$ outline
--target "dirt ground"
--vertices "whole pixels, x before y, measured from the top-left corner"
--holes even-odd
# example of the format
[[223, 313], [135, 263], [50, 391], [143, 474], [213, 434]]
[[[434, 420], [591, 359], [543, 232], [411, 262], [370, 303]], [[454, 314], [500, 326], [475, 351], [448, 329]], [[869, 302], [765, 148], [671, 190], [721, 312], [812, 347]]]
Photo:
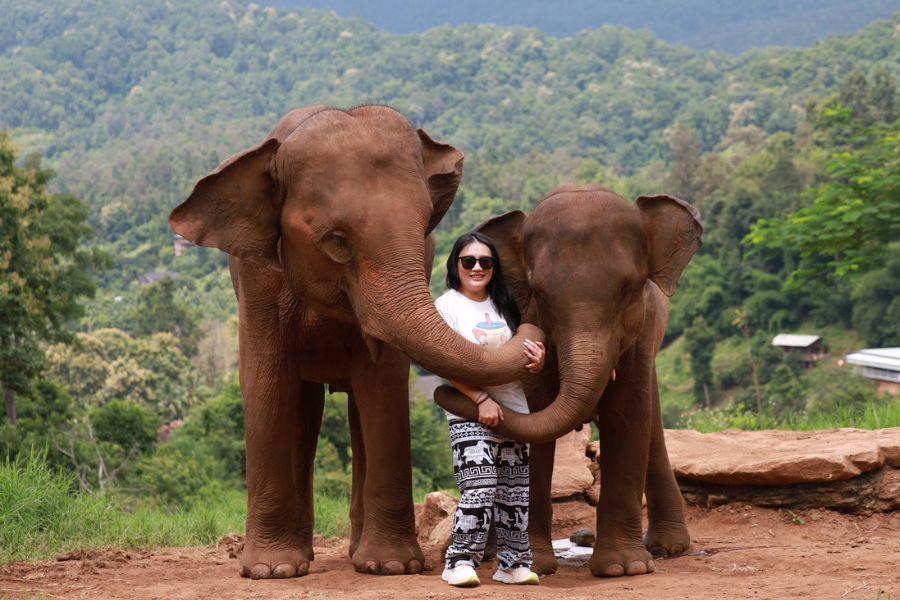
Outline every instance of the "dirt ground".
[[[540, 586], [527, 588], [504, 586], [491, 580], [492, 562], [480, 567], [481, 588], [454, 589], [441, 582], [438, 568], [416, 576], [383, 577], [355, 574], [346, 555], [346, 540], [320, 540], [309, 576], [288, 580], [252, 581], [238, 577], [237, 559], [229, 559], [226, 547], [170, 548], [148, 551], [112, 551], [72, 553], [55, 561], [32, 564], [19, 563], [0, 568], [0, 598], [96, 598], [225, 600], [235, 598], [351, 598], [358, 600], [389, 598], [459, 599], [588, 598], [732, 598], [820, 598], [884, 600], [900, 597], [900, 514], [877, 514], [870, 517], [849, 516], [823, 510], [791, 513], [733, 504], [709, 510], [689, 508], [688, 521], [694, 544], [690, 555], [658, 561], [655, 574], [602, 580], [592, 577], [585, 566], [562, 566], [557, 574], [542, 579]], [[555, 521], [556, 538], [593, 523], [593, 509], [583, 503], [558, 504]]]

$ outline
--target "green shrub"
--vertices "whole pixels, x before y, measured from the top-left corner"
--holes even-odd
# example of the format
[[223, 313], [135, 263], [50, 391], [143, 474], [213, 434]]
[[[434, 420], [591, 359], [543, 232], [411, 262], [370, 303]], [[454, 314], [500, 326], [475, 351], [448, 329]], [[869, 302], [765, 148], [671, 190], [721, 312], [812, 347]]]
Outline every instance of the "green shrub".
[[120, 446], [125, 449], [136, 448], [142, 453], [152, 450], [156, 444], [157, 438], [157, 432], [162, 420], [152, 412], [148, 407], [124, 400], [115, 400], [96, 408], [91, 413], [91, 419], [95, 434], [100, 441]]

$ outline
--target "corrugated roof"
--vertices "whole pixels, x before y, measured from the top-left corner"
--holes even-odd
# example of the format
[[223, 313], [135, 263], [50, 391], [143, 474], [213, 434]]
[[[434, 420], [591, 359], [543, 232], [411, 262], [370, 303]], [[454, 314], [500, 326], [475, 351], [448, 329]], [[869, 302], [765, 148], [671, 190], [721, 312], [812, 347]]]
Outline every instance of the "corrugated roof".
[[846, 361], [851, 364], [900, 372], [900, 347], [893, 347], [889, 348], [876, 348], [862, 349], [847, 356]]
[[772, 343], [773, 346], [784, 347], [791, 347], [804, 348], [808, 347], [821, 339], [821, 337], [816, 335], [790, 334], [778, 334], [773, 338]]

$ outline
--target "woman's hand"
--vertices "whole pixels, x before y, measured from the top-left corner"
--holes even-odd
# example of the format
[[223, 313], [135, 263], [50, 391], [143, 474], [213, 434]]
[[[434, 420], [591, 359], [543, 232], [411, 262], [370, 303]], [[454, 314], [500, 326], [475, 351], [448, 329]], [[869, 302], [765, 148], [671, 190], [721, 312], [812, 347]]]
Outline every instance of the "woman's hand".
[[480, 423], [489, 427], [495, 427], [503, 421], [503, 414], [500, 405], [490, 398], [487, 398], [478, 404], [479, 420]]
[[538, 373], [543, 369], [545, 360], [545, 348], [543, 343], [526, 339], [523, 343], [524, 348], [524, 353], [529, 362], [525, 367], [530, 373]]

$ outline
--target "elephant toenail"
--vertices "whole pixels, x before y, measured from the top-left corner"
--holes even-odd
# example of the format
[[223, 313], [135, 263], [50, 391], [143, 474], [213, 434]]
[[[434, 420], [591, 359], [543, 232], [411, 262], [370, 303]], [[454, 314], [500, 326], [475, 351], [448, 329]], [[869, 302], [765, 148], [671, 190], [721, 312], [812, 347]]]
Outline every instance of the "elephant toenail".
[[617, 577], [625, 574], [625, 570], [621, 564], [612, 564], [606, 568], [604, 574], [607, 576]]
[[418, 574], [422, 572], [422, 565], [419, 560], [412, 559], [408, 564], [407, 573], [412, 574]]
[[271, 575], [271, 571], [268, 565], [261, 563], [256, 563], [252, 568], [250, 572], [250, 577], [253, 579], [262, 579], [267, 578]]
[[400, 575], [405, 573], [405, 568], [402, 562], [396, 560], [392, 560], [384, 563], [382, 571], [382, 574], [389, 575]]
[[295, 565], [288, 563], [283, 563], [278, 565], [277, 565], [273, 571], [273, 577], [278, 578], [290, 578], [295, 577], [297, 573], [297, 569]]
[[644, 574], [648, 572], [648, 568], [646, 563], [639, 561], [633, 561], [627, 564], [626, 573], [629, 575], [637, 575]]
[[655, 564], [653, 560], [649, 560], [647, 563], [647, 573], [651, 573], [655, 571]]
[[373, 574], [378, 574], [378, 564], [374, 561], [367, 561], [365, 564], [365, 568], [366, 572]]
[[297, 571], [297, 576], [304, 576], [308, 574], [310, 565], [308, 561], [304, 561], [299, 564]]

